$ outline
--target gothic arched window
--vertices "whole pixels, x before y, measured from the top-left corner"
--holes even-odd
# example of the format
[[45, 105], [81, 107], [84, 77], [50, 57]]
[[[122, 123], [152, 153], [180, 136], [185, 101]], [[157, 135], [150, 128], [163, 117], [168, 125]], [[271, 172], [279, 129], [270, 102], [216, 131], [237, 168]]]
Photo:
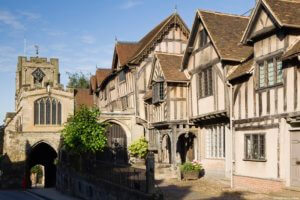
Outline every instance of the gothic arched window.
[[43, 124], [52, 125], [61, 125], [61, 103], [57, 100], [53, 98], [47, 97], [36, 100], [34, 103], [34, 124], [39, 125], [45, 125]]

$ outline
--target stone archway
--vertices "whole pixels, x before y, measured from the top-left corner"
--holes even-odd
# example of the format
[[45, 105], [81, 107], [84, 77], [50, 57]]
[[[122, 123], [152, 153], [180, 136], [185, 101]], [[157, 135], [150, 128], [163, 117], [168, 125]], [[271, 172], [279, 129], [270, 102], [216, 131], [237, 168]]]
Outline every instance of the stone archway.
[[179, 154], [181, 163], [184, 163], [188, 161], [191, 162], [196, 158], [196, 144], [195, 140], [196, 138], [195, 134], [194, 134], [190, 132], [188, 133], [187, 133], [179, 135], [176, 146], [176, 152]]
[[[45, 179], [44, 187], [54, 187], [56, 182], [56, 167], [54, 161], [57, 157], [57, 153], [54, 148], [45, 142], [41, 141], [43, 142], [39, 142], [33, 146], [28, 154], [28, 156], [26, 162], [27, 166], [26, 167], [26, 173], [27, 181], [30, 183], [30, 172], [31, 168], [37, 165], [42, 165], [44, 168], [44, 181]], [[28, 185], [31, 186], [29, 185], [31, 184], [26, 184]]]
[[164, 163], [171, 164], [172, 160], [171, 162], [172, 157], [171, 154], [172, 156], [171, 152], [172, 154], [171, 147], [171, 142], [170, 138], [168, 134], [164, 134], [166, 135], [163, 135], [162, 140], [162, 144], [161, 142], [162, 148], [162, 153], [161, 151], [162, 156], [161, 154], [162, 160], [161, 158], [162, 163]]

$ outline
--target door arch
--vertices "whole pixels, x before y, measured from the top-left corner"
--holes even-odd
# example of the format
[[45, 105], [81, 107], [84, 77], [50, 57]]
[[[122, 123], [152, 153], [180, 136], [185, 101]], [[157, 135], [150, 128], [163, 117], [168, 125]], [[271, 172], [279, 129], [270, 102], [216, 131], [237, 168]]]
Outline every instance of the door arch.
[[177, 153], [179, 154], [181, 163], [184, 163], [188, 161], [191, 162], [196, 158], [196, 148], [195, 141], [196, 137], [193, 133], [189, 132], [189, 133], [182, 134], [178, 137], [177, 144]]
[[167, 134], [163, 136], [162, 141], [162, 162], [164, 163], [171, 164], [171, 142], [170, 138], [168, 134]]
[[119, 163], [127, 164], [128, 162], [127, 140], [126, 132], [125, 131], [122, 127], [122, 126], [118, 124], [113, 122], [109, 122], [109, 125], [106, 131], [107, 142], [109, 150], [108, 148], [108, 150], [111, 154], [112, 152], [112, 161]]
[[[30, 172], [31, 168], [37, 165], [42, 165], [44, 168], [44, 181], [45, 179], [44, 187], [54, 187], [56, 182], [56, 167], [54, 161], [57, 157], [57, 153], [54, 148], [53, 148], [48, 144], [44, 142], [39, 142], [31, 148], [30, 152], [28, 153], [27, 162], [26, 175], [27, 179], [26, 179], [28, 183], [30, 183]], [[30, 186], [30, 184], [27, 184], [28, 185]]]

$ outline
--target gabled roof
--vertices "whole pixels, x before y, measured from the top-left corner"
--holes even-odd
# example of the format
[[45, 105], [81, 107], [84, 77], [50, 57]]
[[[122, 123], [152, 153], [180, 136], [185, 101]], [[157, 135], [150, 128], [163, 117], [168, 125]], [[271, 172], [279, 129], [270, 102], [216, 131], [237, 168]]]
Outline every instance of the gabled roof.
[[90, 87], [90, 92], [91, 94], [96, 91], [97, 87], [97, 85], [96, 76], [94, 75], [93, 74], [90, 78], [90, 84], [89, 89]]
[[247, 43], [247, 38], [250, 33], [250, 32], [255, 21], [257, 15], [262, 7], [266, 9], [267, 13], [272, 16], [271, 17], [275, 23], [278, 28], [287, 27], [296, 28], [300, 28], [300, 0], [259, 0], [256, 5], [251, 15], [250, 20], [246, 28], [241, 41], [245, 44]]
[[111, 73], [111, 69], [102, 68], [98, 68], [96, 72], [96, 77], [97, 87], [99, 87], [105, 78]]
[[[249, 17], [242, 16], [222, 13], [202, 10], [198, 10], [195, 19], [193, 27], [190, 38], [189, 37], [188, 47], [193, 47], [195, 39], [197, 35], [199, 24], [199, 17], [210, 38], [212, 43], [216, 50], [221, 60], [233, 61], [238, 62], [242, 62], [246, 59], [252, 54], [253, 50], [251, 47], [241, 45], [240, 42], [241, 38], [248, 23]], [[191, 52], [186, 51], [183, 60], [183, 67], [186, 67], [187, 61], [191, 53]]]
[[282, 59], [284, 60], [292, 58], [297, 56], [300, 55], [300, 39], [298, 39], [298, 40], [294, 42], [291, 46], [287, 48], [286, 52], [283, 54]]
[[232, 80], [247, 74], [250, 74], [254, 66], [254, 60], [252, 55], [248, 60], [237, 66], [234, 66], [232, 70], [229, 71], [227, 76], [227, 80], [231, 81]]
[[155, 55], [157, 59], [157, 60], [160, 64], [160, 66], [163, 72], [165, 80], [168, 81], [173, 81], [177, 82], [182, 81], [189, 81], [184, 72], [180, 71], [181, 64], [183, 56], [182, 55], [174, 54], [160, 53], [156, 53]]
[[115, 51], [118, 56], [119, 62], [121, 66], [122, 66], [126, 65], [133, 56], [135, 52], [136, 52], [140, 45], [139, 43], [131, 42], [124, 42], [118, 41], [115, 46]]
[[115, 67], [115, 63], [117, 58], [118, 58], [121, 66], [124, 66], [130, 64], [137, 64], [146, 56], [147, 56], [154, 47], [157, 42], [157, 41], [161, 40], [163, 35], [165, 34], [167, 29], [171, 27], [172, 24], [176, 24], [180, 27], [184, 34], [189, 35], [189, 30], [187, 26], [182, 19], [177, 13], [174, 13], [168, 17], [155, 27], [140, 40], [137, 42], [117, 42], [115, 47], [115, 51], [113, 61], [113, 68]]
[[251, 47], [241, 45], [240, 42], [241, 38], [248, 23], [249, 17], [234, 15], [208, 11], [198, 10], [200, 16], [206, 29], [209, 34], [214, 45], [222, 60], [238, 61], [241, 62], [247, 58], [251, 55], [253, 51]]
[[271, 13], [273, 13], [275, 18], [276, 18], [281, 26], [294, 27], [299, 27], [300, 29], [300, 0], [263, 0], [263, 2], [265, 2], [267, 7], [270, 8]]

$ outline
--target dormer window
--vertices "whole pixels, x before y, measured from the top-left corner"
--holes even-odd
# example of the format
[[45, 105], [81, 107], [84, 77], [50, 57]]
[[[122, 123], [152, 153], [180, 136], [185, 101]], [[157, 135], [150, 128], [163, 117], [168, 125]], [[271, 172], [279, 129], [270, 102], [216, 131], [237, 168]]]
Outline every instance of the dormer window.
[[154, 83], [153, 88], [153, 96], [152, 101], [154, 104], [157, 103], [162, 102], [164, 99], [164, 83], [162, 79]]
[[278, 58], [275, 57], [275, 58], [268, 59], [260, 62], [259, 64], [258, 62], [258, 78], [259, 82], [258, 87], [261, 88], [268, 87], [280, 84], [282, 83], [282, 61]]

